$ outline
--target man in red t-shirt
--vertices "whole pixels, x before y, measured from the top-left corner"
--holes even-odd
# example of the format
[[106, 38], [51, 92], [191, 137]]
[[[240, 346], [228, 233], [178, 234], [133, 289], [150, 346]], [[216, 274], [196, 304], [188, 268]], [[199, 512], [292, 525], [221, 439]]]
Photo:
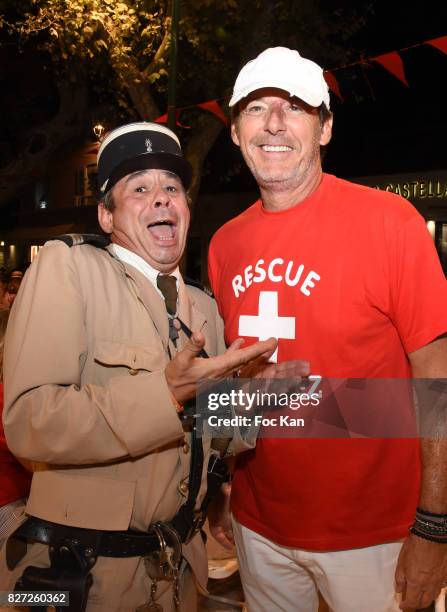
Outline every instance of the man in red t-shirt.
[[[232, 136], [259, 185], [262, 199], [217, 231], [210, 246], [209, 265], [210, 278], [224, 321], [227, 342], [241, 335], [247, 343], [270, 336], [278, 337], [278, 348], [273, 357], [279, 362], [295, 359], [309, 360], [312, 374], [329, 378], [398, 379], [447, 377], [447, 292], [447, 285], [422, 216], [402, 198], [347, 182], [322, 172], [320, 148], [330, 143], [332, 127], [329, 94], [321, 68], [292, 50], [280, 47], [264, 51], [240, 71], [230, 103], [232, 110]], [[246, 598], [250, 611], [312, 612], [318, 608], [317, 586], [334, 612], [384, 612], [425, 607], [436, 598], [447, 576], [447, 445], [444, 440], [389, 439], [384, 435], [362, 439], [336, 439], [327, 435], [322, 439], [260, 439], [255, 450], [239, 457], [234, 474], [232, 496], [233, 528], [221, 502], [211, 529], [222, 544], [229, 544], [235, 536]], [[388, 412], [384, 420], [396, 418]]]

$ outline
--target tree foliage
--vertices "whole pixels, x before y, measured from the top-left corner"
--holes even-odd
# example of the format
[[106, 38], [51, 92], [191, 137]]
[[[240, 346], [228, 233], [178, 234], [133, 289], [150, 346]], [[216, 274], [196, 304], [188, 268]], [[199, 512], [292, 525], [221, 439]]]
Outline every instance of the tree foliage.
[[[5, 0], [0, 11], [0, 26], [6, 36], [20, 47], [32, 45], [49, 55], [56, 80], [69, 84], [76, 91], [81, 80], [88, 83], [90, 106], [105, 103], [115, 108], [115, 120], [144, 119], [151, 120], [164, 113], [169, 64], [171, 0]], [[235, 74], [242, 63], [268, 46], [281, 44], [299, 49], [302, 53], [330, 66], [349, 57], [347, 41], [363, 25], [365, 4], [360, 3], [358, 10], [344, 16], [342, 9], [327, 8], [316, 0], [185, 0], [180, 3], [178, 91], [178, 106], [190, 105], [214, 98], [227, 99]], [[181, 136], [187, 142], [186, 151], [194, 166], [196, 180], [193, 186], [193, 195], [197, 192], [200, 182], [200, 173], [204, 160], [223, 126], [217, 118], [205, 112], [192, 114], [193, 127]]]

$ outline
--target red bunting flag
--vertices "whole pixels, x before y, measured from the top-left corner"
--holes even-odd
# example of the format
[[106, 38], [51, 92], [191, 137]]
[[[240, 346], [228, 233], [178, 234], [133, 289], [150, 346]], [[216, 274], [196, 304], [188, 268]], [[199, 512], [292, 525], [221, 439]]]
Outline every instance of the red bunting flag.
[[408, 87], [409, 86], [405, 75], [403, 63], [401, 57], [395, 50], [394, 52], [388, 53], [374, 57], [372, 60], [375, 61], [384, 67], [387, 71], [391, 73]]
[[438, 38], [429, 40], [426, 44], [428, 44], [447, 54], [447, 36], [443, 36]]
[[225, 125], [229, 126], [229, 121], [227, 117], [220, 106], [217, 102], [217, 100], [211, 100], [204, 103], [198, 104], [199, 107], [209, 111], [218, 117]]
[[[211, 100], [206, 102], [197, 104], [194, 106], [199, 107], [212, 113], [218, 117], [225, 125], [229, 125], [229, 120], [216, 100]], [[168, 115], [165, 114], [153, 120], [156, 122], [161, 123], [167, 123], [168, 119]], [[180, 108], [176, 110], [177, 125], [184, 128], [188, 128], [191, 126], [186, 126], [179, 123], [178, 119], [181, 111], [185, 109]]]
[[333, 91], [342, 103], [344, 101], [343, 96], [342, 96], [340, 91], [338, 82], [336, 78], [332, 72], [326, 70], [325, 72], [324, 70], [324, 77], [331, 91]]
[[[180, 123], [178, 119], [180, 115], [180, 113], [182, 109], [176, 109], [176, 114], [175, 112], [176, 118], [176, 125], [179, 127], [186, 129], [190, 129], [191, 127]], [[167, 113], [155, 119], [154, 118], [154, 122], [161, 123], [168, 123], [168, 115]]]
[[167, 123], [168, 119], [168, 115], [167, 113], [163, 115], [155, 119], [154, 118], [154, 122], [161, 123]]
[[[341, 69], [353, 66], [360, 66], [367, 61], [373, 61], [379, 64], [408, 87], [409, 85], [407, 81], [403, 62], [399, 52], [427, 44], [433, 46], [447, 55], [447, 36], [441, 36], [409, 47], [383, 54], [374, 57], [364, 58], [360, 61], [348, 65], [350, 66], [340, 66], [334, 69], [338, 72]], [[222, 121], [225, 125], [229, 126], [229, 119], [216, 99], [176, 109], [177, 126], [190, 129], [190, 126], [182, 125], [179, 121], [180, 113], [185, 110], [198, 107], [208, 111], [212, 113]], [[329, 88], [337, 97], [341, 102], [345, 101], [341, 93], [338, 81], [333, 71], [325, 71], [324, 76]], [[159, 123], [167, 123], [168, 119], [167, 113], [154, 120]]]

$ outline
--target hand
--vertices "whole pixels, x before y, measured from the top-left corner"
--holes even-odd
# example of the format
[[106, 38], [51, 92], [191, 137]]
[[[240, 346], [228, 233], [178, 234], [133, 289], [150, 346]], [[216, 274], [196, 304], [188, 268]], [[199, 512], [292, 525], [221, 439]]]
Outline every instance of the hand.
[[[287, 361], [280, 363], [268, 363], [264, 360], [257, 359], [243, 367], [238, 371], [238, 377], [235, 386], [247, 393], [256, 393], [256, 391], [260, 391], [268, 396], [271, 394], [288, 394], [296, 391], [303, 378], [309, 375], [310, 371], [310, 366], [309, 362], [301, 360]], [[235, 414], [247, 416], [257, 409], [268, 409], [272, 406], [268, 403], [266, 407], [261, 404], [254, 403], [249, 411], [246, 405], [235, 406]], [[276, 410], [275, 404], [272, 408]]]
[[297, 380], [310, 374], [310, 363], [302, 360], [286, 361], [279, 363], [270, 363], [265, 361], [265, 359], [257, 359], [252, 362], [242, 367], [238, 372], [238, 377], [243, 378], [283, 379], [294, 379], [296, 384]]
[[222, 486], [220, 491], [211, 504], [208, 513], [208, 520], [211, 534], [217, 542], [227, 549], [231, 549], [234, 545], [234, 539], [231, 519], [230, 506], [231, 484], [226, 482]]
[[205, 344], [205, 338], [202, 332], [194, 332], [183, 349], [168, 364], [165, 369], [165, 375], [168, 386], [175, 399], [181, 404], [195, 396], [198, 381], [207, 379], [218, 380], [225, 378], [243, 366], [256, 360], [265, 361], [276, 351], [277, 341], [273, 338], [253, 344], [246, 348], [241, 348], [244, 339], [236, 339], [224, 354], [207, 359], [198, 357], [198, 355]]
[[397, 592], [402, 594], [402, 601], [399, 607], [403, 610], [412, 610], [428, 607], [437, 597], [447, 577], [447, 545], [429, 541], [410, 533], [404, 543], [399, 556], [395, 575]]

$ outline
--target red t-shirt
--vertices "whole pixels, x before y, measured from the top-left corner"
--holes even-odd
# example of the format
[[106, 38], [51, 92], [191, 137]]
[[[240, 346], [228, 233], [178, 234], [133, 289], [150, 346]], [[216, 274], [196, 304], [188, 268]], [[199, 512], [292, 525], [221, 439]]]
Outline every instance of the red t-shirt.
[[[311, 373], [334, 378], [405, 378], [411, 374], [406, 354], [419, 349], [447, 330], [447, 285], [431, 238], [419, 213], [403, 198], [324, 175], [320, 186], [309, 198], [292, 208], [276, 213], [264, 211], [260, 200], [221, 228], [212, 239], [209, 256], [209, 276], [224, 322], [227, 343], [242, 335], [248, 344], [270, 336], [279, 337], [277, 360], [305, 359], [311, 362]], [[282, 545], [314, 550], [335, 550], [372, 545], [405, 537], [413, 520], [418, 499], [420, 480], [419, 441], [406, 439], [260, 439], [255, 450], [239, 456], [233, 484], [232, 509], [240, 523]]]
[[3, 384], [0, 384], [0, 506], [7, 504], [27, 496], [29, 492], [32, 475], [15, 459], [8, 449], [4, 433], [2, 420], [3, 402]]

